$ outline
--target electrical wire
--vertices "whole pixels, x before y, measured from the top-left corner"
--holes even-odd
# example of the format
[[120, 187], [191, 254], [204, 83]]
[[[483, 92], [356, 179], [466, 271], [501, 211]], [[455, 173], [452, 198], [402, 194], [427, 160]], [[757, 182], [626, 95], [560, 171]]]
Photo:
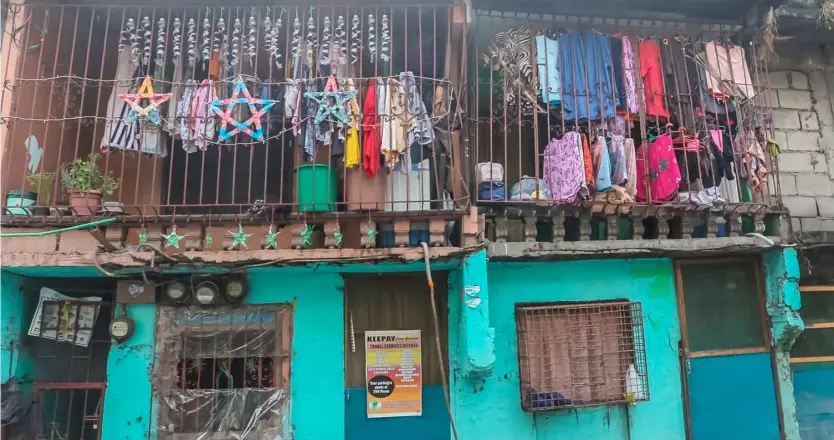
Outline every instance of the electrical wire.
[[449, 390], [445, 367], [443, 363], [443, 353], [440, 338], [440, 328], [434, 288], [434, 283], [432, 279], [428, 245], [424, 242], [420, 242], [423, 250], [426, 275], [430, 293], [430, 297], [433, 314], [433, 319], [435, 334], [435, 338], [442, 383], [444, 391], [444, 397], [453, 436], [455, 440], [459, 440], [455, 422], [452, 412], [449, 394]]
[[112, 217], [82, 224], [59, 229], [45, 231], [33, 232], [0, 233], [0, 238], [27, 237], [37, 237], [66, 232], [110, 223], [115, 222], [118, 218]]

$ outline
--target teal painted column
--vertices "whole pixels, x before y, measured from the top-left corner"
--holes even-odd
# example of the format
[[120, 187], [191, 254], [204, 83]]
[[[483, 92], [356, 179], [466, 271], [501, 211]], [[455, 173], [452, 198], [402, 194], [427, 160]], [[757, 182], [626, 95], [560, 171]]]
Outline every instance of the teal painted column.
[[474, 254], [464, 259], [461, 267], [462, 279], [462, 291], [459, 295], [460, 301], [460, 358], [462, 362], [458, 366], [462, 371], [462, 376], [467, 379], [476, 379], [488, 376], [492, 373], [495, 362], [495, 333], [489, 322], [489, 299], [487, 269], [487, 257], [485, 249]]
[[801, 302], [798, 286], [800, 275], [799, 263], [795, 249], [787, 248], [767, 252], [763, 257], [765, 274], [766, 310], [771, 319], [771, 331], [775, 354], [776, 372], [778, 379], [786, 440], [800, 440], [790, 363], [790, 350], [799, 334], [804, 330], [804, 325], [799, 313]]
[[[150, 430], [155, 426], [156, 412], [152, 406], [152, 389], [151, 382], [154, 354], [154, 343], [156, 316], [156, 305], [129, 305], [126, 312], [137, 323], [133, 336], [121, 344], [112, 342], [107, 364], [107, 385], [104, 401], [102, 435], [103, 439], [142, 440], [156, 437], [155, 430]], [[122, 316], [121, 306], [116, 304], [116, 316]]]
[[24, 367], [26, 356], [21, 350], [20, 342], [25, 326], [23, 312], [24, 312], [23, 297], [20, 287], [22, 278], [16, 275], [4, 271], [0, 277], [0, 317], [0, 333], [2, 333], [2, 364], [0, 374], [2, 384], [6, 384], [11, 379], [28, 375], [28, 368]]

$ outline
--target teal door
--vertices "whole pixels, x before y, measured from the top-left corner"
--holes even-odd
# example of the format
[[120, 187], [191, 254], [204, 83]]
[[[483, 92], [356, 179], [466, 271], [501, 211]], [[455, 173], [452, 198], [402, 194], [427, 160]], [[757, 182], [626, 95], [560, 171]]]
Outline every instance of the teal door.
[[682, 357], [684, 381], [687, 386], [686, 398], [688, 434], [692, 440], [735, 440], [740, 439], [779, 440], [781, 431], [768, 331], [764, 311], [758, 258], [742, 259], [681, 260], [677, 262], [677, 284], [682, 334]]

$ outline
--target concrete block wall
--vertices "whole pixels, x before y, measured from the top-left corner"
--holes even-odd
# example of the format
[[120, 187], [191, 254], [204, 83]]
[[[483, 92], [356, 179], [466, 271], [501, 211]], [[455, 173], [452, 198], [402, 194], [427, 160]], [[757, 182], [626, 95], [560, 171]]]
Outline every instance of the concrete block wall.
[[769, 70], [770, 92], [775, 139], [783, 149], [778, 158], [779, 179], [784, 206], [790, 211], [792, 230], [797, 237], [806, 240], [834, 241], [834, 107], [832, 103], [834, 96], [834, 60], [819, 47], [777, 46], [778, 60], [773, 62]]

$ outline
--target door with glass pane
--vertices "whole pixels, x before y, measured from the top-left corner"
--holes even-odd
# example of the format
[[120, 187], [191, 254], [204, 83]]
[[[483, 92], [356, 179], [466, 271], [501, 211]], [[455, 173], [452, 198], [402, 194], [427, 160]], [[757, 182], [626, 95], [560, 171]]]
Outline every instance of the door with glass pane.
[[764, 309], [764, 297], [760, 275], [760, 260], [756, 258], [740, 259], [678, 260], [676, 266], [676, 278], [682, 338], [680, 346], [683, 368], [687, 414], [688, 436], [695, 440], [734, 440], [739, 439], [780, 440], [780, 425], [767, 321]]

